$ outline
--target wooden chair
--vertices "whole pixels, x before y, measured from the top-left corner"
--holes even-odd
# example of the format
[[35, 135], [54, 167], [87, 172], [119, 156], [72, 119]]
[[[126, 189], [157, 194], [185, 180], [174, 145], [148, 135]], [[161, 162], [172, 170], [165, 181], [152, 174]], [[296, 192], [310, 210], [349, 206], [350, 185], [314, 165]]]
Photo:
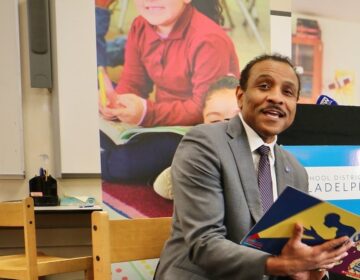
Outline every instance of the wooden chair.
[[158, 258], [166, 241], [170, 235], [171, 225], [171, 217], [135, 219], [117, 220], [110, 220], [106, 211], [97, 211], [92, 213], [92, 238], [93, 250], [94, 280], [111, 280], [111, 263]]
[[85, 275], [85, 279], [93, 279], [92, 262], [92, 257], [88, 256], [86, 257], [66, 258], [50, 256], [42, 254], [37, 254], [36, 236], [33, 199], [29, 197], [21, 201], [11, 202], [0, 202], [0, 227], [11, 227], [22, 228], [24, 232], [24, 244], [25, 250], [24, 254], [0, 256], [0, 278], [15, 279], [21, 279], [34, 280], [41, 276], [69, 272], [80, 271], [84, 271]]

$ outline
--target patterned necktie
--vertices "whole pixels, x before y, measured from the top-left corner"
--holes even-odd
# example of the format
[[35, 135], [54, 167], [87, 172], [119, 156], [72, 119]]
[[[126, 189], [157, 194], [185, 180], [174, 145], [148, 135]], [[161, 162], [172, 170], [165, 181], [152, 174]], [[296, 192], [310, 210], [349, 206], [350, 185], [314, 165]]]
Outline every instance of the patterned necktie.
[[272, 181], [271, 175], [270, 164], [268, 156], [270, 149], [268, 146], [262, 145], [257, 150], [257, 151], [260, 155], [259, 165], [258, 170], [258, 182], [260, 193], [261, 201], [264, 214], [268, 209], [269, 209], [273, 202], [273, 198]]

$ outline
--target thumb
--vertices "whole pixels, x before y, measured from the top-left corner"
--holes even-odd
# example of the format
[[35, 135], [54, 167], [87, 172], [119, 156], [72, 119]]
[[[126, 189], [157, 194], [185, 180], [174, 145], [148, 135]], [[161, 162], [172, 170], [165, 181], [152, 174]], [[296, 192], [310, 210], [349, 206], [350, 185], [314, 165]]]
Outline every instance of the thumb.
[[295, 223], [293, 230], [293, 234], [290, 240], [295, 243], [301, 242], [301, 241], [303, 234], [303, 226], [298, 223]]

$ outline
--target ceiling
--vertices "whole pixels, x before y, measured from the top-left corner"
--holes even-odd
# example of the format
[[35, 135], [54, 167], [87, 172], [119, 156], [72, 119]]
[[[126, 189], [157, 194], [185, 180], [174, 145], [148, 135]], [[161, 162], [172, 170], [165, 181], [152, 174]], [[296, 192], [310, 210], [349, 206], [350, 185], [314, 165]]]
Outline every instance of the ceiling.
[[345, 21], [358, 22], [360, 23], [360, 0], [292, 0], [292, 12], [306, 14], [323, 17], [336, 19]]

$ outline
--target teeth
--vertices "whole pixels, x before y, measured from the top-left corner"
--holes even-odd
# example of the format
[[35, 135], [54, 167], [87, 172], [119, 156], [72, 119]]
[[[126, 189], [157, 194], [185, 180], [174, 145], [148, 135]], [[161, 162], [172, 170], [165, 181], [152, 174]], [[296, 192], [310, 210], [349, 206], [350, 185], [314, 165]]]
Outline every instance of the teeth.
[[276, 111], [265, 111], [266, 113], [271, 114], [280, 115], [280, 113]]
[[265, 109], [264, 113], [269, 115], [279, 117], [280, 117], [284, 115], [280, 112], [271, 110], [266, 111]]

